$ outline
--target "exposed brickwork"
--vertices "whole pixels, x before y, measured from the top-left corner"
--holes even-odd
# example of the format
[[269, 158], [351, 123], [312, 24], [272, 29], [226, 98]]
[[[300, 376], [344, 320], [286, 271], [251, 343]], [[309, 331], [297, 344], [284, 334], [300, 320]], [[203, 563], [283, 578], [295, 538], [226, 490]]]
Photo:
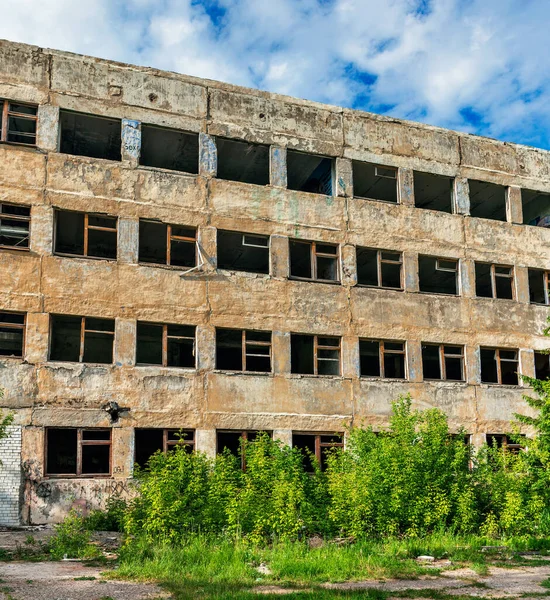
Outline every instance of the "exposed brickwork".
[[22, 430], [21, 426], [12, 425], [7, 428], [7, 436], [0, 441], [0, 460], [2, 463], [0, 466], [0, 525], [9, 526], [15, 526], [20, 524], [20, 489], [22, 477], [21, 468]]

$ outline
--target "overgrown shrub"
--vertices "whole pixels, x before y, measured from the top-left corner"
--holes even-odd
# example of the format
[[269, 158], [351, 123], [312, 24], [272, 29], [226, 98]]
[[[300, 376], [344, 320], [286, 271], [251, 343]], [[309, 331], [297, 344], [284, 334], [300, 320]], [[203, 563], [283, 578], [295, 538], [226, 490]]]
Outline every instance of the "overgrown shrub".
[[64, 520], [63, 522], [54, 526], [55, 534], [50, 539], [49, 543], [50, 553], [54, 559], [71, 558], [78, 558], [91, 559], [100, 556], [101, 552], [98, 547], [91, 544], [91, 533], [86, 526], [85, 520], [80, 513], [72, 510]]
[[104, 510], [97, 509], [91, 511], [89, 515], [84, 520], [86, 528], [91, 531], [110, 531], [119, 532], [123, 530], [125, 514], [127, 507], [127, 502], [119, 496], [114, 495], [108, 498], [106, 505]]

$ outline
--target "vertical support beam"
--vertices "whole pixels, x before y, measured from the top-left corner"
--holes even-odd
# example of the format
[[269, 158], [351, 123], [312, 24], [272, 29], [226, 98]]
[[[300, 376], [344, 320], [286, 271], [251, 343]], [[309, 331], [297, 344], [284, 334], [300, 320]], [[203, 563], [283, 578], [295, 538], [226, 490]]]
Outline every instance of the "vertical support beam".
[[398, 170], [398, 181], [399, 203], [408, 206], [414, 206], [415, 202], [414, 197], [414, 177], [413, 170], [408, 168], [400, 167]]
[[283, 430], [274, 429], [273, 432], [273, 439], [280, 441], [284, 444], [288, 446], [292, 447], [292, 430], [285, 429]]
[[521, 192], [521, 188], [516, 186], [511, 186], [507, 188], [506, 199], [506, 213], [507, 221], [511, 223], [522, 224], [523, 222], [523, 212]]
[[409, 381], [414, 382], [419, 382], [423, 381], [422, 362], [422, 358], [421, 341], [417, 340], [409, 340], [407, 343], [407, 355], [408, 377]]
[[347, 379], [360, 379], [360, 366], [359, 341], [356, 336], [342, 336], [342, 354], [341, 358], [342, 370], [342, 376]]
[[139, 160], [141, 151], [141, 124], [139, 121], [127, 119], [122, 119], [121, 146], [121, 150], [122, 160], [128, 162], [131, 166], [135, 167], [139, 164]]
[[474, 448], [479, 449], [486, 443], [486, 433], [480, 432], [478, 432], [471, 435], [471, 443]]
[[466, 298], [476, 298], [475, 277], [475, 262], [471, 259], [460, 259], [460, 295]]
[[404, 286], [405, 292], [412, 292], [414, 293], [419, 291], [418, 262], [418, 254], [413, 252], [403, 251]]
[[272, 235], [270, 239], [270, 272], [272, 277], [280, 279], [288, 279], [290, 272], [289, 243], [289, 237], [278, 235]]
[[[536, 374], [535, 369], [535, 364], [534, 349], [519, 349], [519, 374], [533, 378], [534, 378]], [[525, 387], [528, 387], [528, 384], [520, 378], [519, 384]]]
[[118, 220], [118, 232], [117, 259], [119, 263], [138, 264], [139, 242], [139, 220], [135, 218], [120, 217]]
[[336, 195], [340, 197], [353, 197], [352, 160], [345, 158], [336, 158]]
[[276, 375], [290, 373], [291, 367], [291, 341], [289, 332], [273, 331], [272, 336], [272, 351], [273, 373]]
[[114, 363], [118, 367], [135, 365], [136, 347], [137, 321], [134, 319], [116, 318], [115, 321], [114, 359]]
[[197, 240], [204, 264], [203, 269], [206, 271], [210, 271], [217, 268], [217, 228], [210, 226], [199, 226], [197, 234]]
[[468, 179], [463, 177], [456, 177], [454, 181], [454, 212], [457, 214], [466, 215], [470, 215], [470, 205], [469, 186]]
[[200, 132], [199, 135], [199, 174], [206, 177], [215, 177], [217, 173], [217, 150], [214, 138], [205, 133]]
[[270, 146], [270, 184], [275, 187], [286, 188], [287, 186], [287, 177], [286, 148], [277, 146]]
[[39, 255], [52, 255], [53, 251], [54, 221], [54, 211], [53, 207], [45, 205], [34, 205], [31, 209], [30, 244], [30, 250]]
[[37, 147], [42, 150], [54, 152], [58, 151], [60, 130], [59, 123], [59, 107], [50, 105], [39, 105], [37, 112]]
[[217, 449], [216, 430], [214, 429], [195, 429], [195, 447], [196, 451], [202, 452], [211, 458], [215, 458]]
[[132, 476], [133, 472], [134, 459], [135, 455], [134, 448], [134, 428], [130, 427], [112, 427], [112, 474], [113, 478], [127, 478]]
[[356, 248], [354, 245], [348, 244], [341, 245], [341, 280], [343, 285], [348, 286], [355, 286], [357, 283], [357, 271]]
[[474, 346], [466, 345], [465, 352], [466, 382], [471, 385], [479, 385], [481, 382], [481, 372], [480, 351], [479, 346]]
[[517, 264], [514, 268], [514, 273], [516, 296], [516, 300], [521, 303], [528, 304], [530, 303], [529, 285], [528, 272], [528, 268], [524, 266], [517, 266]]
[[215, 328], [210, 325], [198, 325], [196, 331], [197, 364], [197, 371], [210, 371], [215, 369], [216, 339], [216, 335]]
[[49, 346], [49, 333], [50, 319], [48, 313], [38, 313], [28, 312], [26, 318], [25, 355], [25, 359], [28, 363], [35, 364], [46, 362], [48, 360]]

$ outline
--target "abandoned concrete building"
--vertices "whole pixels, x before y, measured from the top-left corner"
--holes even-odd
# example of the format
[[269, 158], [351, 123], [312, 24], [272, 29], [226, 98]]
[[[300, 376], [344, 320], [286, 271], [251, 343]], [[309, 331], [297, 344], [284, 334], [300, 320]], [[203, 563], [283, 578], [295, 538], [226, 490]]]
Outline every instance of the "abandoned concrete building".
[[549, 363], [543, 331], [550, 301], [550, 152], [187, 76], [8, 42], [0, 44], [0, 384], [4, 392], [0, 407], [16, 417], [0, 447], [0, 524], [41, 523], [59, 521], [71, 506], [100, 506], [112, 493], [126, 493], [135, 463], [144, 464], [154, 451], [170, 449], [183, 429], [185, 446], [213, 455], [262, 430], [287, 444], [311, 449], [322, 462], [324, 447], [342, 446], [347, 425], [385, 426], [394, 398], [411, 392], [415, 408], [440, 407], [448, 416], [454, 432], [463, 427], [475, 446], [493, 436], [505, 444], [514, 412], [525, 412], [523, 375], [549, 376]]

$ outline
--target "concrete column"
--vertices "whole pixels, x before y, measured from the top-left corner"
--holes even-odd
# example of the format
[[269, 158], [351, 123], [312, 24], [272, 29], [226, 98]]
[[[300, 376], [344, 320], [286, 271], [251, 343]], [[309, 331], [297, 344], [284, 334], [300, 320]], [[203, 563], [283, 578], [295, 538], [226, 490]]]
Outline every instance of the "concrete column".
[[141, 124], [139, 121], [126, 119], [122, 119], [121, 144], [121, 150], [122, 160], [128, 162], [131, 166], [135, 167], [139, 164], [139, 160], [141, 151]]
[[406, 292], [419, 292], [418, 260], [418, 254], [413, 252], [405, 251], [403, 253], [404, 284], [404, 288]]
[[212, 458], [215, 458], [217, 449], [216, 429], [195, 429], [195, 447], [196, 451], [202, 452]]
[[273, 374], [281, 374], [290, 373], [291, 367], [291, 345], [290, 332], [273, 331], [272, 336], [272, 346]]
[[130, 427], [112, 427], [112, 476], [115, 478], [126, 478], [131, 477], [133, 473], [134, 457], [134, 428]]
[[53, 251], [54, 219], [54, 210], [51, 206], [43, 205], [36, 205], [31, 207], [30, 247], [30, 251], [40, 255], [52, 255]]
[[287, 177], [286, 148], [275, 146], [270, 146], [270, 182], [273, 187], [287, 188]]
[[286, 279], [289, 277], [290, 271], [289, 244], [289, 237], [277, 235], [272, 235], [270, 239], [270, 250], [271, 276], [275, 278]]
[[465, 360], [466, 382], [472, 385], [479, 385], [481, 382], [481, 374], [480, 351], [479, 346], [472, 346], [466, 345], [465, 350]]
[[198, 325], [196, 331], [197, 364], [197, 371], [209, 371], [215, 369], [215, 360], [216, 338], [215, 327], [208, 325]]
[[[197, 240], [204, 265], [203, 270], [212, 270], [217, 268], [217, 228], [210, 226], [199, 226]], [[199, 261], [201, 257], [197, 257]]]
[[48, 361], [49, 345], [49, 335], [50, 323], [49, 314], [45, 313], [36, 313], [28, 312], [26, 319], [25, 346], [25, 360], [31, 364], [42, 363]]
[[521, 303], [528, 304], [530, 303], [529, 285], [528, 272], [528, 268], [523, 266], [514, 266], [514, 275], [516, 296], [516, 300]]
[[341, 255], [342, 275], [341, 280], [343, 285], [348, 286], [353, 286], [357, 284], [357, 270], [356, 247], [350, 244], [345, 244], [341, 246]]
[[507, 188], [506, 199], [506, 215], [507, 221], [511, 223], [522, 224], [523, 222], [523, 211], [521, 193], [521, 188], [516, 186], [511, 186]]
[[353, 197], [352, 161], [350, 159], [342, 158], [336, 158], [336, 195], [342, 197]]
[[349, 379], [358, 379], [360, 376], [360, 365], [359, 342], [358, 338], [355, 336], [344, 336], [342, 339], [342, 354], [341, 358], [342, 370], [342, 377]]
[[475, 298], [476, 294], [475, 281], [475, 264], [473, 260], [469, 259], [460, 259], [460, 296], [467, 298]]
[[472, 434], [471, 435], [471, 443], [474, 448], [478, 449], [482, 447], [486, 442], [486, 433], [480, 432]]
[[39, 105], [37, 113], [37, 147], [42, 150], [54, 152], [58, 151], [59, 139], [59, 107], [48, 105]]
[[412, 382], [419, 382], [423, 381], [422, 364], [422, 358], [421, 341], [417, 340], [409, 340], [407, 343], [407, 356], [408, 376], [408, 380]]
[[399, 203], [408, 206], [414, 206], [414, 177], [412, 169], [400, 167], [398, 170], [398, 181]]
[[118, 220], [118, 244], [117, 248], [118, 262], [123, 263], [136, 264], [138, 263], [139, 241], [139, 219], [120, 217]]
[[205, 133], [199, 133], [199, 174], [206, 177], [215, 177], [217, 173], [217, 150], [214, 138]]
[[135, 366], [136, 345], [137, 321], [134, 319], [116, 318], [115, 321], [114, 359], [115, 365], [119, 367], [124, 366]]
[[273, 430], [273, 440], [279, 440], [284, 444], [288, 446], [292, 447], [292, 430], [279, 430], [275, 429], [277, 430]]
[[454, 212], [457, 214], [470, 215], [470, 208], [469, 185], [468, 178], [456, 177], [454, 181]]
[[[519, 374], [533, 378], [535, 377], [535, 363], [534, 350], [530, 349], [519, 349]], [[521, 377], [519, 379], [520, 386], [521, 385], [528, 388], [528, 384], [521, 379]]]

